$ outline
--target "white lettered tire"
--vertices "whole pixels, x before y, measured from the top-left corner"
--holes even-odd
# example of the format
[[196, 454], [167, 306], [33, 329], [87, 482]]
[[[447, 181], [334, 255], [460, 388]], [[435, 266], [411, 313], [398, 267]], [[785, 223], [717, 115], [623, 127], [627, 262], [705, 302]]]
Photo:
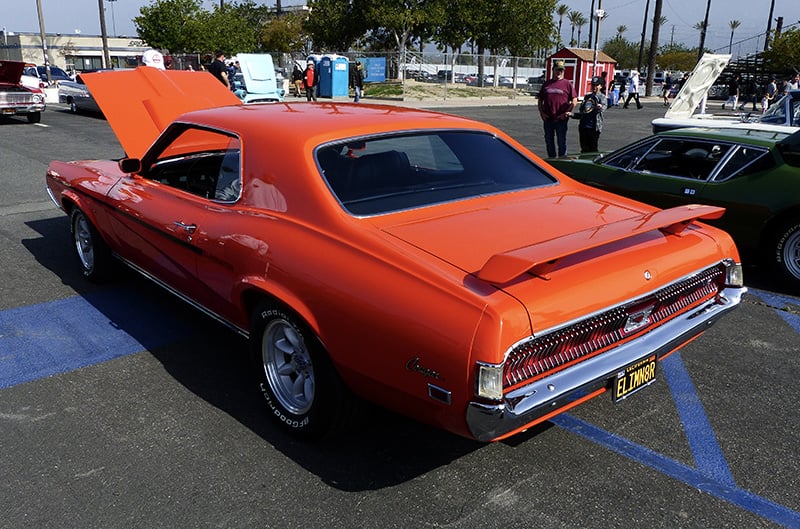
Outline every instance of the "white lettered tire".
[[775, 232], [775, 236], [773, 240], [771, 261], [777, 273], [781, 275], [786, 282], [796, 291], [800, 291], [800, 217], [784, 224]]
[[251, 323], [250, 338], [251, 356], [260, 390], [265, 399], [271, 416], [286, 430], [295, 435], [305, 437], [319, 437], [339, 428], [352, 407], [353, 397], [344, 385], [319, 341], [303, 322], [289, 312], [269, 304], [262, 304], [254, 312]]

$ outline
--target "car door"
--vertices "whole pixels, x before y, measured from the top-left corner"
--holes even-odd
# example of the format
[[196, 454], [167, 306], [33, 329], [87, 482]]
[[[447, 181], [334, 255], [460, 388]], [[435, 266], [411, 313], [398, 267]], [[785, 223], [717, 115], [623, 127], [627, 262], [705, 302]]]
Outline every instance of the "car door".
[[604, 161], [604, 165], [618, 168], [605, 178], [605, 187], [610, 190], [662, 208], [697, 202], [699, 195], [720, 162], [730, 150], [730, 145], [703, 139], [675, 137], [654, 137], [650, 141], [639, 144], [634, 148]]
[[145, 156], [141, 173], [124, 177], [108, 194], [112, 206], [113, 228], [120, 242], [120, 253], [129, 262], [173, 289], [194, 300], [203, 299], [206, 287], [197, 278], [197, 263], [203, 251], [202, 246], [209, 244], [205, 233], [211, 216], [210, 211], [227, 201], [217, 197], [229, 183], [221, 176], [221, 168], [230, 147], [238, 153], [238, 139], [224, 133], [189, 127], [176, 132], [175, 137], [159, 143], [165, 147]]
[[745, 145], [735, 146], [708, 183], [698, 191], [696, 198], [699, 203], [721, 206], [727, 209], [722, 218], [712, 223], [730, 232], [741, 246], [754, 246], [757, 242], [764, 222], [771, 217], [774, 208], [783, 202], [781, 195], [785, 195], [786, 187], [771, 182], [769, 174], [777, 167], [774, 159], [767, 148]]

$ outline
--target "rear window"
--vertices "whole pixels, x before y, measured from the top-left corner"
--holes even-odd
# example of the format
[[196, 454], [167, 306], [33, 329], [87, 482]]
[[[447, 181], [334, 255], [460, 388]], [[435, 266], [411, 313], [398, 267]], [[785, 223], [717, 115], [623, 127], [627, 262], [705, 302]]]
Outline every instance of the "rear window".
[[330, 188], [344, 207], [351, 213], [357, 215], [375, 215], [405, 209], [428, 206], [439, 203], [519, 190], [553, 184], [556, 180], [519, 152], [493, 135], [479, 132], [438, 131], [434, 132], [407, 134], [329, 144], [316, 149], [317, 163]]

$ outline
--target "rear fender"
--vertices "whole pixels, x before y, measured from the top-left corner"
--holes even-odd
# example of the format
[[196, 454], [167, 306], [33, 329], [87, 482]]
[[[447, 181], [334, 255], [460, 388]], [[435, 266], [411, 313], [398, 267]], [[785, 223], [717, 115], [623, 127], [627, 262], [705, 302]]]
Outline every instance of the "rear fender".
[[249, 323], [252, 312], [261, 300], [265, 298], [272, 299], [294, 313], [305, 322], [316, 336], [320, 336], [320, 329], [317, 319], [309, 308], [302, 300], [280, 285], [258, 276], [247, 276], [241, 278], [237, 283], [233, 296], [242, 300], [241, 306], [245, 308], [247, 313], [241, 315], [243, 327], [249, 330]]

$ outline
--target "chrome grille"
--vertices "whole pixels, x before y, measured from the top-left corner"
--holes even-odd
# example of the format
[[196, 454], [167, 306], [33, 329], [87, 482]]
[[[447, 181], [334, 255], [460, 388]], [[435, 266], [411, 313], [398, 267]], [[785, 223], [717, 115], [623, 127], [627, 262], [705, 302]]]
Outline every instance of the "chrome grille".
[[518, 344], [509, 354], [505, 362], [503, 379], [504, 389], [594, 355], [636, 335], [642, 334], [655, 325], [718, 293], [723, 287], [725, 275], [725, 266], [720, 264], [677, 282], [648, 295], [546, 334]]
[[15, 104], [33, 104], [34, 102], [33, 95], [29, 93], [25, 92], [23, 93], [10, 93], [0, 94], [0, 102]]

